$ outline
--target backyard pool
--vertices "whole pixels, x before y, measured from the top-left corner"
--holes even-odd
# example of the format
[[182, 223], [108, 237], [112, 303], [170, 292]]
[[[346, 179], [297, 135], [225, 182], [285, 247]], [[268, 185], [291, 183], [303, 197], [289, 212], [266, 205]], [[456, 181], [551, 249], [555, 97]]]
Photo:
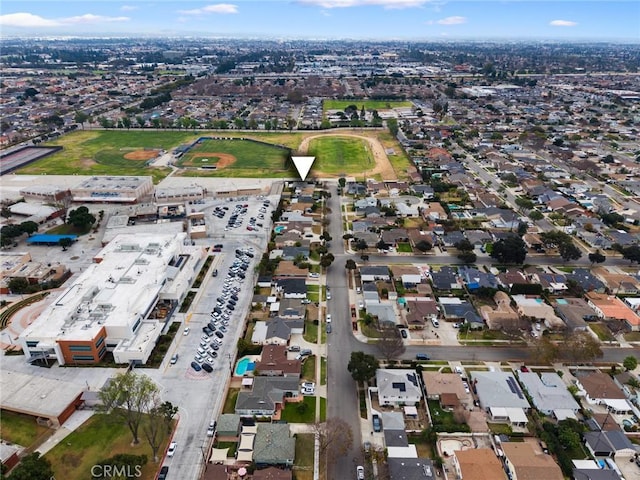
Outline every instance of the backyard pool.
[[281, 225], [279, 226], [275, 226], [274, 228], [274, 232], [277, 234], [279, 234], [283, 232], [286, 228], [286, 227]]
[[244, 357], [236, 364], [235, 375], [238, 376], [244, 376], [246, 372], [251, 372], [254, 370], [255, 364], [249, 357]]

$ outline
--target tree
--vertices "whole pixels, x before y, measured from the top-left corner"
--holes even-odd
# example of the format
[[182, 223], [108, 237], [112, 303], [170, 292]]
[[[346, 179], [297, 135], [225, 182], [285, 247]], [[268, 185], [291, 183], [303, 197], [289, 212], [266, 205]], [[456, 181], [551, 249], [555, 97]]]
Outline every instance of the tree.
[[351, 374], [354, 380], [358, 382], [367, 382], [374, 377], [379, 365], [378, 360], [373, 356], [360, 351], [351, 352], [350, 360], [347, 367], [348, 370]]
[[577, 363], [590, 362], [603, 356], [599, 341], [590, 334], [586, 332], [573, 332], [566, 336], [563, 349], [562, 351], [569, 360]]
[[527, 251], [526, 245], [520, 236], [514, 235], [510, 235], [493, 243], [493, 249], [492, 247], [491, 257], [497, 260], [501, 263], [508, 264], [521, 264], [525, 262]]
[[570, 243], [563, 243], [558, 246], [559, 253], [565, 262], [572, 260], [577, 260], [582, 257], [582, 252], [574, 243], [570, 241]]
[[62, 237], [64, 238], [60, 238], [58, 244], [62, 247], [63, 251], [67, 251], [68, 248], [73, 244], [73, 240], [69, 237]]
[[634, 356], [628, 356], [624, 358], [623, 363], [623, 367], [628, 371], [634, 370], [636, 369], [638, 365], [638, 361], [636, 357]]
[[396, 359], [404, 353], [406, 349], [402, 338], [398, 329], [393, 325], [386, 324], [379, 328], [380, 336], [376, 344], [378, 349], [387, 362], [389, 362]]
[[457, 256], [457, 258], [461, 260], [464, 264], [470, 264], [475, 263], [477, 259], [477, 254], [472, 251], [461, 251]]
[[9, 477], [9, 480], [50, 480], [54, 474], [51, 464], [46, 458], [41, 457], [39, 453], [35, 452], [23, 458], [19, 464], [13, 469]]
[[133, 372], [118, 373], [100, 390], [99, 395], [105, 411], [126, 423], [133, 437], [132, 444], [139, 444], [139, 429], [145, 413], [149, 411], [154, 403], [159, 390], [158, 386], [146, 375], [139, 375]]
[[89, 115], [81, 111], [77, 111], [74, 116], [74, 121], [77, 123], [81, 124], [82, 129], [84, 129], [84, 123], [89, 119]]
[[341, 188], [344, 188], [346, 185], [346, 179], [344, 177], [340, 177], [338, 180], [338, 183]]
[[346, 262], [345, 267], [347, 270], [354, 270], [358, 267], [357, 266], [356, 262], [352, 259], [348, 259]]
[[26, 293], [29, 286], [29, 283], [27, 279], [23, 277], [17, 277], [9, 280], [7, 285], [10, 291], [14, 294], [19, 294]]
[[349, 424], [341, 418], [335, 417], [330, 417], [326, 422], [313, 424], [312, 429], [318, 439], [319, 445], [319, 452], [321, 456], [325, 456], [333, 461], [349, 452], [353, 443], [353, 433]]
[[165, 401], [160, 405], [160, 409], [162, 413], [164, 421], [166, 425], [168, 434], [171, 430], [172, 424], [173, 419], [178, 412], [178, 407], [173, 405], [170, 401]]
[[24, 221], [26, 222], [21, 222], [19, 226], [23, 232], [30, 236], [32, 234], [38, 231], [38, 225], [36, 222], [30, 221]]
[[75, 227], [80, 229], [84, 229], [94, 224], [96, 220], [95, 216], [90, 213], [87, 207], [82, 206], [70, 211], [68, 216], [67, 223], [71, 224]]
[[146, 415], [142, 424], [142, 430], [151, 448], [154, 462], [158, 463], [158, 452], [164, 436], [165, 423], [165, 419], [160, 401], [159, 391], [156, 391], [145, 406], [145, 413]]
[[335, 258], [333, 254], [329, 253], [325, 254], [327, 255], [322, 255], [321, 259], [320, 260], [320, 264], [323, 268], [327, 268], [331, 265]]
[[465, 238], [465, 239], [459, 241], [454, 244], [454, 247], [459, 251], [465, 252], [467, 251], [471, 251], [475, 250], [473, 245], [469, 240]]
[[394, 137], [397, 136], [399, 130], [398, 123], [397, 119], [393, 118], [391, 118], [387, 120], [387, 128], [388, 128], [390, 132]]
[[581, 443], [579, 433], [575, 432], [571, 427], [565, 424], [559, 424], [558, 431], [558, 439], [561, 443], [565, 449], [574, 449], [579, 447]]
[[362, 239], [358, 239], [360, 240], [357, 240], [355, 247], [357, 250], [362, 251], [366, 250], [368, 247], [368, 245], [366, 241]]
[[536, 221], [540, 220], [545, 217], [544, 216], [540, 211], [534, 209], [530, 211], [528, 215], [530, 219]]
[[532, 358], [538, 363], [545, 364], [550, 364], [555, 362], [559, 358], [560, 352], [559, 347], [546, 336], [542, 336], [540, 340], [536, 344], [533, 350]]
[[418, 250], [424, 253], [432, 249], [432, 245], [429, 241], [425, 240], [420, 240], [415, 246]]
[[622, 257], [630, 261], [631, 263], [636, 262], [636, 263], [640, 262], [640, 245], [630, 245], [622, 248]]
[[601, 250], [596, 250], [596, 252], [590, 253], [588, 257], [592, 265], [595, 263], [599, 263], [598, 264], [602, 263], [606, 260], [606, 256], [599, 251]]

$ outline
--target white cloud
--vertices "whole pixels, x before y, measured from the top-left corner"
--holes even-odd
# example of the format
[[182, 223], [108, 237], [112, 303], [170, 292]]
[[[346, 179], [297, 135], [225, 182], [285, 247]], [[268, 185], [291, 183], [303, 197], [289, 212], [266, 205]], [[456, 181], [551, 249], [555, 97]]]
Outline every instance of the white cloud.
[[60, 20], [61, 23], [68, 24], [92, 24], [101, 23], [124, 22], [131, 20], [129, 17], [109, 17], [97, 15], [89, 14], [84, 14], [84, 15], [65, 18]]
[[139, 7], [138, 6], [130, 5], [124, 5], [119, 9], [122, 11], [134, 11], [139, 9]]
[[561, 27], [572, 27], [577, 25], [577, 22], [565, 20], [554, 20], [549, 23], [550, 26]]
[[432, 0], [298, 0], [298, 3], [313, 6], [317, 6], [328, 9], [337, 8], [345, 8], [363, 6], [381, 6], [387, 9], [398, 9], [418, 7], [430, 2]]
[[441, 19], [436, 22], [441, 25], [456, 25], [463, 24], [467, 22], [467, 18], [466, 17], [458, 16], [452, 16]]
[[24, 12], [11, 14], [0, 16], [0, 26], [25, 28], [54, 27], [73, 24], [73, 25], [102, 23], [121, 22], [129, 21], [130, 17], [111, 17], [89, 14], [71, 17], [55, 19], [50, 19], [29, 13]]
[[22, 27], [26, 28], [33, 27], [52, 27], [60, 25], [58, 21], [41, 17], [30, 13], [22, 12], [18, 13], [10, 14], [0, 16], [0, 26], [17, 27]]
[[237, 5], [229, 4], [212, 4], [201, 8], [189, 10], [185, 10], [178, 12], [185, 15], [198, 15], [211, 13], [218, 14], [238, 14], [238, 9]]

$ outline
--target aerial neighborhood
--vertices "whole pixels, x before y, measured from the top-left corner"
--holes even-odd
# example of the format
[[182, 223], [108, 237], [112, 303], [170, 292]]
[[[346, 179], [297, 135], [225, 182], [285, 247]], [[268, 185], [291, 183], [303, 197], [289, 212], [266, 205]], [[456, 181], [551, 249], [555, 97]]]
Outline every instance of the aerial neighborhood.
[[[545, 45], [306, 41], [99, 39], [6, 39], [2, 40], [1, 124], [0, 335], [0, 398], [2, 478], [88, 478], [310, 480], [366, 479], [395, 480], [630, 480], [640, 478], [640, 140], [640, 58], [636, 44]], [[309, 175], [298, 174], [296, 155], [315, 157]]]

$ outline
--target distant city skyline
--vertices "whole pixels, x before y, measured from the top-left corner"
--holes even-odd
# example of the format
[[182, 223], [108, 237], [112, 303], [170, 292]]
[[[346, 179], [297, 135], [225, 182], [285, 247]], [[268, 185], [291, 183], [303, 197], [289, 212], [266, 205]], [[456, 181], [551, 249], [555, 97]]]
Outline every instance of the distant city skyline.
[[528, 39], [640, 41], [640, 2], [632, 0], [610, 1], [590, 0], [529, 1], [521, 0], [487, 1], [393, 0], [227, 0], [223, 2], [159, 0], [153, 1], [140, 0], [122, 1], [105, 0], [91, 1], [4, 0], [0, 17], [0, 30], [2, 37], [66, 36], [186, 36], [261, 37], [317, 39], [438, 40]]

